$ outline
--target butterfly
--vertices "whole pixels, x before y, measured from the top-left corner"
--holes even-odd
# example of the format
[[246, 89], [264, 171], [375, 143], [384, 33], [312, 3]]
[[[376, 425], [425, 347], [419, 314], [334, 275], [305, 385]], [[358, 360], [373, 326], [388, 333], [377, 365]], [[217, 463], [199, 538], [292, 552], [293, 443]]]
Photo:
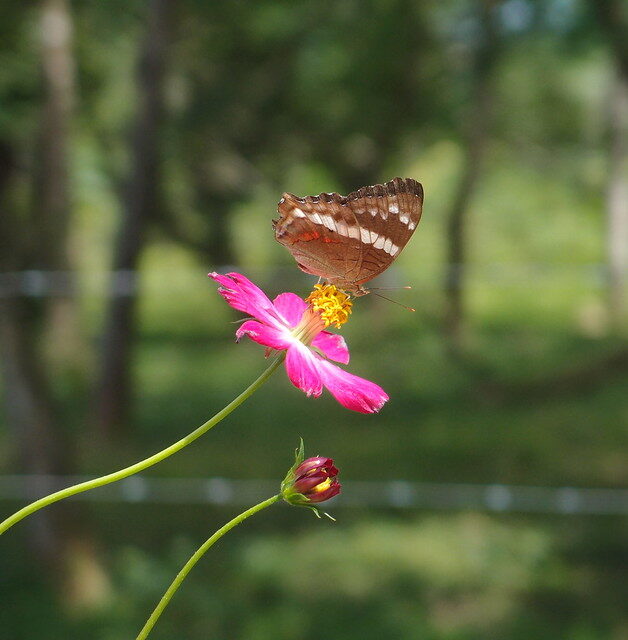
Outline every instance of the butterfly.
[[301, 270], [320, 277], [355, 296], [369, 293], [364, 284], [387, 269], [406, 245], [421, 219], [423, 200], [423, 186], [412, 178], [397, 178], [385, 183], [361, 188], [345, 196], [335, 193], [322, 193], [317, 196], [298, 197], [290, 193], [284, 193], [278, 204], [279, 219], [272, 221], [276, 239], [291, 252]]

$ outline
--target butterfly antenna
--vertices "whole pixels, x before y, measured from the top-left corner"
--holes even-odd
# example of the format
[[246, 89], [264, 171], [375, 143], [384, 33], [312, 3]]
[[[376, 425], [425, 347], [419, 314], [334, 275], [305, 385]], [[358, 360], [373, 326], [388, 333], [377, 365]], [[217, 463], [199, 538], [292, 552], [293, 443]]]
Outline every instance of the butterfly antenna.
[[408, 290], [413, 288], [409, 285], [405, 286], [397, 287], [369, 287], [369, 291], [377, 290], [382, 291], [392, 291], [397, 290], [404, 289]]
[[388, 301], [401, 307], [409, 311], [414, 312], [416, 311], [416, 309], [405, 305], [397, 301], [391, 299], [387, 297], [375, 292], [371, 289], [371, 293], [376, 296]]

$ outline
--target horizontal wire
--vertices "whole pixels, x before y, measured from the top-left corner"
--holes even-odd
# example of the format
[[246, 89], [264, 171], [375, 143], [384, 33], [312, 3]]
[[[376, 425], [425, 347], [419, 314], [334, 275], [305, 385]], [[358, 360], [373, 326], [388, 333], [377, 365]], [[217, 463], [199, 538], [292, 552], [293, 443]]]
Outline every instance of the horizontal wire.
[[[67, 271], [26, 270], [13, 272], [0, 272], [0, 297], [18, 296], [35, 297], [69, 296], [78, 291], [90, 294], [112, 294], [118, 296], [133, 296], [140, 288], [165, 295], [196, 290], [204, 277], [204, 272], [187, 270], [153, 270], [140, 272], [132, 270], [79, 272]], [[430, 269], [422, 269], [420, 274], [412, 274], [414, 287], [440, 287], [446, 275], [450, 283], [458, 282], [463, 276], [494, 286], [523, 286], [533, 288], [552, 285], [552, 280], [566, 278], [596, 286], [605, 286], [612, 280], [608, 264], [600, 263], [561, 264], [536, 263], [491, 263], [482, 265], [432, 265]], [[280, 279], [295, 282], [299, 276], [292, 267], [257, 267], [253, 270], [257, 276], [267, 281]], [[409, 280], [410, 270], [392, 266], [384, 276], [388, 282]], [[222, 271], [235, 270], [234, 266], [227, 265], [215, 269]], [[628, 282], [628, 266], [624, 271]]]
[[[430, 483], [390, 480], [386, 481], [343, 481], [343, 493], [332, 501], [336, 507], [370, 507], [399, 509], [474, 510], [555, 514], [628, 515], [628, 489], [536, 486], [495, 484]], [[99, 489], [74, 496], [69, 499], [98, 502], [187, 505], [208, 504], [230, 506], [251, 504], [278, 490], [278, 482], [260, 479], [251, 480], [219, 478], [148, 478], [138, 475]], [[49, 493], [89, 479], [83, 476], [5, 475], [0, 477], [0, 501], [31, 501]]]

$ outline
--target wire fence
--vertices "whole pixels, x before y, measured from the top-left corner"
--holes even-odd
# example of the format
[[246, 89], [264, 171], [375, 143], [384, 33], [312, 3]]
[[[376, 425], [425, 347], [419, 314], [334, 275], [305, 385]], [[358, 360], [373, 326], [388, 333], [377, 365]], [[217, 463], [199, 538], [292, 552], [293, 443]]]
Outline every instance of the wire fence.
[[[190, 270], [170, 269], [141, 272], [131, 270], [82, 272], [33, 270], [10, 272], [0, 272], [0, 297], [24, 296], [29, 297], [50, 297], [71, 295], [79, 288], [83, 293], [123, 296], [133, 295], [141, 288], [159, 292], [165, 295], [195, 290], [204, 274]], [[432, 265], [411, 277], [418, 287], [441, 287], [445, 273], [450, 281], [456, 281], [467, 276], [493, 286], [534, 287], [551, 286], [556, 282], [570, 281], [584, 286], [603, 287], [608, 285], [610, 278], [609, 267], [604, 263], [553, 264], [544, 263], [490, 263], [482, 265]], [[267, 266], [255, 268], [256, 274], [264, 279], [279, 276], [291, 280], [295, 279], [294, 267]], [[410, 280], [401, 268], [397, 267], [388, 271], [386, 275], [389, 281]], [[232, 264], [215, 267], [219, 272], [237, 269]], [[628, 280], [628, 267], [625, 274]]]
[[[628, 515], [628, 489], [531, 486], [495, 484], [428, 483], [389, 480], [385, 481], [343, 481], [343, 494], [333, 499], [334, 506], [397, 509], [476, 510], [495, 512], [541, 513], [563, 515]], [[261, 479], [246, 480], [219, 478], [150, 478], [135, 476], [110, 485], [77, 495], [69, 499], [98, 502], [191, 505], [241, 506], [254, 503], [278, 491], [278, 482]], [[28, 502], [54, 491], [90, 479], [82, 476], [0, 475], [0, 500]]]

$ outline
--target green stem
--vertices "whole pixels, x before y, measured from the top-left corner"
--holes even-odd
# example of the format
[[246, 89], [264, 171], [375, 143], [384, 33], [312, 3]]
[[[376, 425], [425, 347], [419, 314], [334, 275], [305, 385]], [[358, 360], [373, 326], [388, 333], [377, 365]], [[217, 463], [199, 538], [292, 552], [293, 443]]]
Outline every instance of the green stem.
[[112, 473], [68, 487], [37, 500], [24, 507], [0, 523], [0, 536], [12, 526], [27, 516], [48, 505], [81, 492], [96, 488], [118, 481], [141, 471], [167, 458], [180, 450], [204, 434], [227, 416], [254, 393], [272, 374], [285, 358], [285, 353], [281, 353], [269, 366], [251, 385], [224, 408], [195, 430], [185, 437], [159, 452], [141, 461]]
[[254, 506], [240, 514], [222, 527], [203, 543], [195, 553], [190, 558], [179, 572], [164, 594], [156, 607], [135, 640], [145, 640], [159, 618], [180, 586], [191, 570], [212, 545], [226, 533], [249, 517], [281, 499], [281, 494], [278, 494]]

